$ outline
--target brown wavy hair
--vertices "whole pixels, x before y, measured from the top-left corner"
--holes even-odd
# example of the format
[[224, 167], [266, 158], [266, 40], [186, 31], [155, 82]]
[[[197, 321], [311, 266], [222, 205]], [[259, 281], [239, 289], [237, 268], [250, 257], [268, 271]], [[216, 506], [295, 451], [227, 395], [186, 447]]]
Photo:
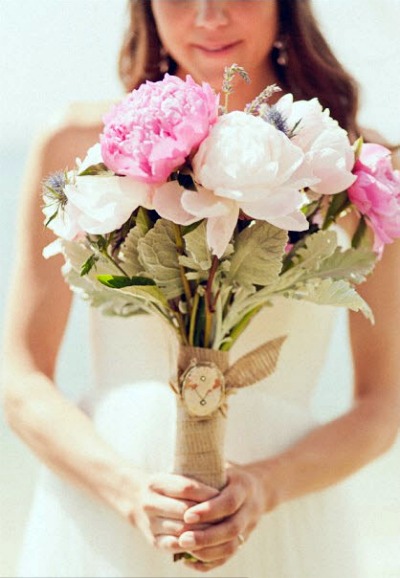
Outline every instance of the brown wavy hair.
[[[271, 56], [281, 88], [294, 94], [295, 99], [310, 99], [317, 96], [324, 108], [329, 108], [333, 117], [348, 131], [353, 140], [359, 133], [356, 117], [358, 109], [358, 84], [339, 62], [321, 33], [310, 4], [310, 0], [278, 0], [279, 18], [279, 37], [286, 47], [288, 62], [285, 67], [277, 63], [278, 53], [276, 47], [272, 51]], [[150, 0], [129, 0], [129, 23], [120, 52], [119, 61], [119, 72], [122, 83], [127, 91], [131, 91], [146, 80], [160, 80], [165, 72], [160, 70], [160, 63], [163, 59], [162, 54], [162, 47], [156, 28]], [[167, 56], [168, 73], [174, 74], [177, 64]]]

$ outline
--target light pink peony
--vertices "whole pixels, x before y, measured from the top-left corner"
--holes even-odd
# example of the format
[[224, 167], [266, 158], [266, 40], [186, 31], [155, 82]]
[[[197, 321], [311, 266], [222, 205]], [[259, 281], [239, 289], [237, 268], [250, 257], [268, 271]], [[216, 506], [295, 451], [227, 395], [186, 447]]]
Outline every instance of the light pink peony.
[[162, 81], [154, 82], [147, 82], [132, 92], [120, 103], [113, 107], [105, 118], [105, 127], [100, 139], [102, 156], [107, 167], [119, 175], [126, 175], [144, 183], [162, 183], [166, 181], [171, 172], [183, 164], [188, 156], [195, 150], [208, 134], [211, 126], [217, 121], [219, 98], [207, 83], [199, 85], [188, 75], [185, 81], [173, 76], [166, 75]]
[[305, 160], [314, 175], [320, 180], [311, 187], [314, 192], [329, 195], [341, 192], [347, 189], [355, 180], [352, 170], [354, 163], [354, 152], [348, 138], [347, 134], [330, 115], [329, 110], [323, 109], [317, 98], [308, 101], [302, 100], [293, 102], [293, 95], [289, 94], [281, 98], [275, 106], [286, 120], [289, 129], [293, 130], [296, 125], [292, 142], [302, 149], [305, 154]]
[[357, 180], [349, 189], [349, 197], [351, 201], [366, 218], [375, 235], [374, 250], [381, 254], [385, 243], [391, 243], [396, 238], [400, 238], [400, 171], [393, 170], [390, 158], [390, 151], [381, 145], [373, 144], [363, 144], [361, 154], [355, 165], [354, 170]]

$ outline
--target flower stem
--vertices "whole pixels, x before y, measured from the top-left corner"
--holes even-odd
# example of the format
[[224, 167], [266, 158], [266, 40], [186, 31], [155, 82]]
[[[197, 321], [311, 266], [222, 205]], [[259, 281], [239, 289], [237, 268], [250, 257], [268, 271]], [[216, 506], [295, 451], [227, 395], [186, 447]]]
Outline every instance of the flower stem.
[[262, 304], [254, 308], [247, 313], [241, 320], [232, 330], [227, 341], [225, 341], [221, 347], [221, 351], [228, 351], [232, 346], [241, 333], [245, 330], [248, 325], [253, 317], [262, 309]]
[[198, 292], [196, 292], [194, 296], [193, 303], [193, 305], [190, 318], [189, 337], [189, 345], [194, 345], [194, 339], [197, 313], [199, 304], [200, 296]]
[[205, 322], [204, 339], [204, 343], [205, 347], [208, 347], [210, 342], [211, 336], [213, 314], [215, 311], [215, 307], [214, 309], [215, 302], [212, 298], [212, 288], [215, 276], [219, 263], [218, 257], [214, 255], [213, 258], [207, 283], [205, 294]]
[[109, 255], [106, 249], [105, 249], [101, 251], [101, 254], [113, 264], [125, 277], [129, 277], [129, 276], [125, 270]]
[[[179, 264], [180, 275], [186, 299], [188, 313], [189, 317], [191, 316], [192, 306], [192, 296], [189, 282], [185, 274], [185, 270], [183, 266]], [[177, 249], [178, 255], [184, 255], [184, 244], [180, 226], [174, 223], [175, 240]]]
[[188, 339], [186, 333], [186, 329], [184, 321], [182, 315], [179, 311], [174, 311], [174, 315], [179, 327], [179, 333], [181, 337], [182, 344], [185, 345], [189, 345]]

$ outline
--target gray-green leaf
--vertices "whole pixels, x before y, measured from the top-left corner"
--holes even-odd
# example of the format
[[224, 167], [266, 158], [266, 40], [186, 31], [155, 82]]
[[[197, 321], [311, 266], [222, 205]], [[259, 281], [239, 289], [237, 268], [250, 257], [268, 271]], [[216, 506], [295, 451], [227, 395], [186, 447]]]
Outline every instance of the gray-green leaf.
[[322, 261], [319, 267], [318, 273], [318, 277], [323, 278], [331, 278], [335, 280], [346, 280], [357, 284], [363, 282], [368, 274], [372, 271], [376, 262], [376, 255], [371, 251], [364, 249], [350, 249], [343, 251], [338, 247], [331, 256]]
[[311, 281], [300, 288], [288, 292], [285, 296], [289, 298], [300, 299], [312, 302], [321, 305], [327, 305], [345, 307], [355, 311], [361, 311], [369, 320], [373, 321], [373, 315], [369, 306], [349, 283], [344, 280], [332, 281], [330, 278], [318, 281]]
[[335, 250], [337, 246], [337, 236], [335, 232], [331, 230], [327, 231], [322, 231], [321, 231], [309, 236], [304, 247], [299, 249], [293, 259], [294, 265], [299, 265], [304, 269], [309, 271], [318, 269], [322, 259], [325, 259], [331, 255]]
[[212, 261], [211, 251], [208, 246], [206, 236], [206, 225], [204, 221], [201, 224], [184, 236], [185, 244], [185, 249], [186, 255], [179, 256], [179, 263], [189, 271], [186, 275], [188, 279], [195, 280], [199, 282], [207, 280]]
[[142, 221], [137, 221], [137, 224], [129, 232], [120, 248], [119, 257], [124, 264], [124, 269], [128, 274], [132, 276], [140, 274], [143, 270], [143, 267], [139, 259], [138, 246], [139, 240], [144, 237], [148, 230], [145, 223]]
[[257, 285], [265, 286], [276, 281], [281, 270], [282, 263], [282, 259], [287, 241], [287, 235], [285, 231], [265, 222], [260, 221], [243, 230], [238, 236], [235, 245], [235, 250], [231, 260], [230, 270], [228, 274], [228, 281], [234, 282], [242, 286]]
[[174, 227], [172, 223], [163, 219], [159, 219], [151, 230], [143, 237], [138, 240], [138, 250], [139, 258], [143, 268], [156, 283], [168, 300], [181, 296], [183, 292], [182, 282], [181, 280], [177, 249], [175, 241]]

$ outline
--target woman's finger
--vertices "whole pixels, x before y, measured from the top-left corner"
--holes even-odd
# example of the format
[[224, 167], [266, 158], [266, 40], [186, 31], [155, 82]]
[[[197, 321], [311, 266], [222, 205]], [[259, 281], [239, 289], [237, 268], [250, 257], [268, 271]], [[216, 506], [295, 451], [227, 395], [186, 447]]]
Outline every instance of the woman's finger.
[[164, 534], [166, 535], [158, 535], [153, 537], [152, 543], [156, 548], [173, 553], [182, 553], [184, 552], [180, 546], [177, 537], [175, 536]]
[[232, 515], [239, 510], [246, 498], [246, 491], [239, 485], [230, 484], [218, 495], [211, 499], [195, 505], [187, 510], [184, 515], [184, 521], [189, 524], [196, 523], [214, 523]]
[[183, 521], [184, 514], [194, 503], [190, 501], [180, 500], [152, 492], [148, 492], [143, 498], [142, 506], [145, 513], [149, 516], [172, 519]]
[[167, 535], [178, 537], [189, 527], [182, 521], [168, 518], [163, 518], [157, 517], [152, 519], [150, 524], [151, 530], [154, 536]]
[[[243, 540], [243, 537], [246, 533], [247, 522], [245, 513], [242, 509], [237, 514], [218, 523], [209, 525], [204, 529], [192, 529], [185, 531], [180, 535], [179, 542], [182, 547], [187, 549], [196, 551], [201, 549], [214, 547], [231, 541], [235, 542], [238, 547]], [[241, 538], [237, 538], [240, 534]]]
[[207, 528], [209, 524], [188, 525], [183, 522], [184, 521], [168, 518], [157, 517], [151, 520], [151, 530], [154, 535], [160, 535], [167, 534], [175, 536], [180, 536], [183, 532], [195, 530], [202, 530]]
[[149, 488], [153, 491], [169, 497], [192, 501], [195, 502], [201, 502], [209, 500], [219, 494], [219, 491], [198, 481], [183, 476], [172, 474], [156, 474], [151, 477], [149, 484]]

